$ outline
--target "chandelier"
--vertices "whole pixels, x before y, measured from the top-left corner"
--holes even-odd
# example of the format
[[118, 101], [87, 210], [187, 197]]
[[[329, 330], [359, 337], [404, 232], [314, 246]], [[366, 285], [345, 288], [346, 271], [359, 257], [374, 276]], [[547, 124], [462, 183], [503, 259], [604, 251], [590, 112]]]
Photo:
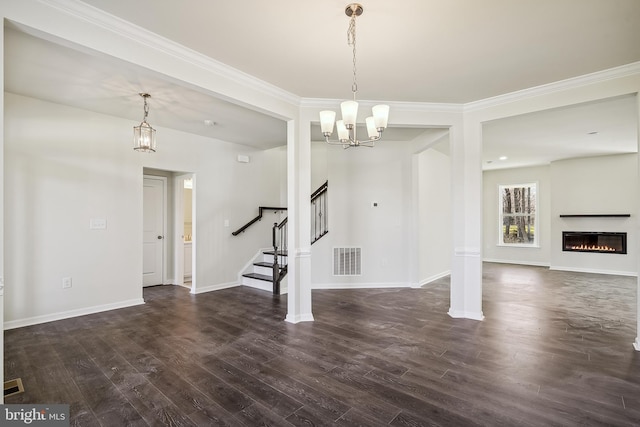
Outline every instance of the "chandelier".
[[[347, 34], [347, 39], [348, 45], [352, 47], [353, 57], [353, 81], [352, 86], [353, 100], [341, 102], [341, 108], [342, 120], [335, 121], [336, 116], [336, 112], [328, 110], [320, 112], [321, 129], [327, 143], [337, 145], [341, 145], [345, 148], [364, 146], [372, 148], [381, 137], [381, 133], [387, 128], [389, 105], [377, 105], [372, 108], [372, 116], [366, 118], [366, 126], [369, 139], [361, 141], [357, 139], [356, 123], [358, 108], [358, 103], [356, 100], [357, 89], [356, 64], [356, 17], [363, 13], [363, 7], [359, 4], [353, 3], [346, 6], [345, 13], [350, 19]], [[338, 135], [338, 141], [331, 141], [330, 138], [333, 132], [334, 126], [334, 121]]]
[[144, 100], [144, 115], [142, 123], [138, 126], [134, 126], [134, 131], [133, 146], [134, 150], [144, 152], [156, 152], [156, 147], [155, 130], [146, 122], [149, 110], [147, 102], [147, 98], [151, 97], [151, 95], [147, 93], [138, 93]]

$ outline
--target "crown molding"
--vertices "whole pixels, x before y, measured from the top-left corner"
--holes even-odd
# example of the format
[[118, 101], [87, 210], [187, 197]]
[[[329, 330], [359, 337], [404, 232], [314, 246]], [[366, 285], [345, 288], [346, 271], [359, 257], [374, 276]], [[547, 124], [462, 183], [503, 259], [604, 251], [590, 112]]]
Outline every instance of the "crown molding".
[[521, 90], [464, 104], [464, 112], [472, 112], [513, 102], [581, 87], [606, 81], [640, 74], [640, 61], [608, 69], [551, 83]]
[[188, 63], [252, 89], [290, 104], [299, 105], [300, 97], [216, 60], [159, 35], [106, 12], [102, 10], [77, 0], [38, 0], [39, 2], [79, 19], [142, 44], [149, 48], [162, 52], [177, 59]]
[[[463, 113], [463, 104], [443, 103], [413, 102], [387, 101], [357, 100], [364, 107], [369, 107], [378, 104], [387, 104], [394, 110], [412, 112], [437, 113]], [[344, 99], [309, 98], [308, 98], [300, 98], [300, 108], [328, 108], [332, 109], [339, 105]]]

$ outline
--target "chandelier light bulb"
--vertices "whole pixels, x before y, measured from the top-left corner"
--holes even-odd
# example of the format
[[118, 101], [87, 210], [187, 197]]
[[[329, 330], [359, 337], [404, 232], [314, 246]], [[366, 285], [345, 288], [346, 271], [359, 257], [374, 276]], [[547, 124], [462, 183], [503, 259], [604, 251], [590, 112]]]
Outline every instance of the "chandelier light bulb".
[[329, 137], [332, 135], [335, 121], [336, 111], [326, 110], [320, 112], [321, 129], [324, 136]]
[[375, 122], [375, 126], [380, 133], [386, 128], [388, 123], [389, 107], [388, 105], [380, 104], [372, 107], [372, 111]]
[[375, 140], [379, 139], [380, 135], [379, 131], [378, 130], [375, 125], [375, 120], [373, 116], [371, 116], [366, 118], [366, 125], [369, 138]]
[[341, 143], [348, 143], [349, 141], [349, 131], [346, 126], [343, 120], [338, 120], [336, 123], [336, 127], [338, 135], [338, 138]]
[[344, 122], [347, 129], [351, 129], [355, 126], [357, 117], [358, 107], [358, 103], [355, 101], [343, 101], [341, 105], [342, 118]]

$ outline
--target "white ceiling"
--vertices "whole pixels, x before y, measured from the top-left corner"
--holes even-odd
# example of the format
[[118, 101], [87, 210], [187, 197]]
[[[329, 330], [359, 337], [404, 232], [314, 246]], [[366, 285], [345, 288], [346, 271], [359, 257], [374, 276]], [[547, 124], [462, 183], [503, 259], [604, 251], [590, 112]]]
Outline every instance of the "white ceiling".
[[[640, 61], [640, 0], [482, 0], [410, 0], [402, 2], [363, 0], [364, 13], [357, 21], [358, 98], [373, 100], [465, 103]], [[346, 43], [347, 18], [344, 13], [346, 2], [334, 0], [303, 2], [292, 0], [248, 1], [168, 0], [83, 0], [87, 3], [299, 96], [314, 98], [348, 98], [351, 88], [351, 50]], [[8, 28], [5, 37], [5, 90], [137, 121], [142, 119], [142, 104], [137, 92], [151, 92], [149, 123], [157, 127], [168, 127], [218, 139], [267, 149], [286, 143], [286, 126], [281, 120], [217, 99], [201, 89], [169, 79], [161, 74], [63, 43], [54, 43]], [[484, 168], [495, 168], [539, 164], [562, 158], [636, 151], [637, 116], [632, 96], [602, 102], [487, 123], [483, 130]], [[411, 140], [424, 130], [391, 128], [384, 134], [387, 140]], [[204, 126], [206, 119], [216, 122], [217, 126]], [[509, 160], [497, 161], [504, 154]]]

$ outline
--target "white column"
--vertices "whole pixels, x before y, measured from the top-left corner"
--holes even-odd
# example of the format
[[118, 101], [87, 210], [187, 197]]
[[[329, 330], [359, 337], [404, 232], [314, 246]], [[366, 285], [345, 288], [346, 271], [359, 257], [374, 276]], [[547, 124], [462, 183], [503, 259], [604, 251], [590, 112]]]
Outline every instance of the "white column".
[[[4, 234], [4, 118], [0, 125], [0, 242], [3, 242], [0, 245], [0, 384], [4, 384], [4, 341], [3, 337], [4, 326], [3, 322], [4, 316], [4, 299], [3, 295], [4, 291], [4, 241], [5, 243]], [[4, 62], [0, 61], [0, 96], [4, 97]], [[0, 32], [0, 58], [4, 58], [4, 32]], [[0, 117], [5, 117], [4, 112], [4, 98], [0, 104]], [[0, 403], [4, 403], [4, 395], [0, 399]]]
[[[636, 271], [638, 272], [636, 299], [636, 320], [637, 324], [636, 329], [636, 337], [633, 345], [636, 351], [640, 351], [640, 258], [637, 261], [637, 267]], [[637, 131], [638, 147], [640, 148], [640, 90], [636, 95], [636, 102], [637, 106], [636, 110], [637, 118]], [[637, 203], [636, 228], [636, 236], [640, 236], [640, 203]], [[638, 175], [637, 179], [640, 179], [640, 150], [639, 151], [637, 156], [638, 162]], [[636, 250], [640, 250], [640, 243], [636, 242]]]
[[450, 308], [448, 314], [452, 317], [480, 320], [484, 318], [482, 310], [482, 260], [481, 255], [482, 233], [482, 214], [481, 123], [464, 121], [463, 126], [457, 125], [453, 126], [450, 131], [452, 174], [453, 250], [450, 296]]
[[310, 209], [311, 181], [311, 160], [310, 121], [293, 120], [288, 122], [287, 129], [287, 176], [288, 238], [288, 311], [285, 321], [295, 323], [306, 321], [313, 321], [311, 294], [311, 240], [310, 236], [311, 226]]
[[412, 154], [411, 159], [412, 183], [411, 208], [411, 218], [409, 238], [410, 249], [409, 252], [409, 282], [411, 287], [416, 288], [420, 288], [420, 242], [419, 238], [420, 234], [420, 183], [419, 154]]

